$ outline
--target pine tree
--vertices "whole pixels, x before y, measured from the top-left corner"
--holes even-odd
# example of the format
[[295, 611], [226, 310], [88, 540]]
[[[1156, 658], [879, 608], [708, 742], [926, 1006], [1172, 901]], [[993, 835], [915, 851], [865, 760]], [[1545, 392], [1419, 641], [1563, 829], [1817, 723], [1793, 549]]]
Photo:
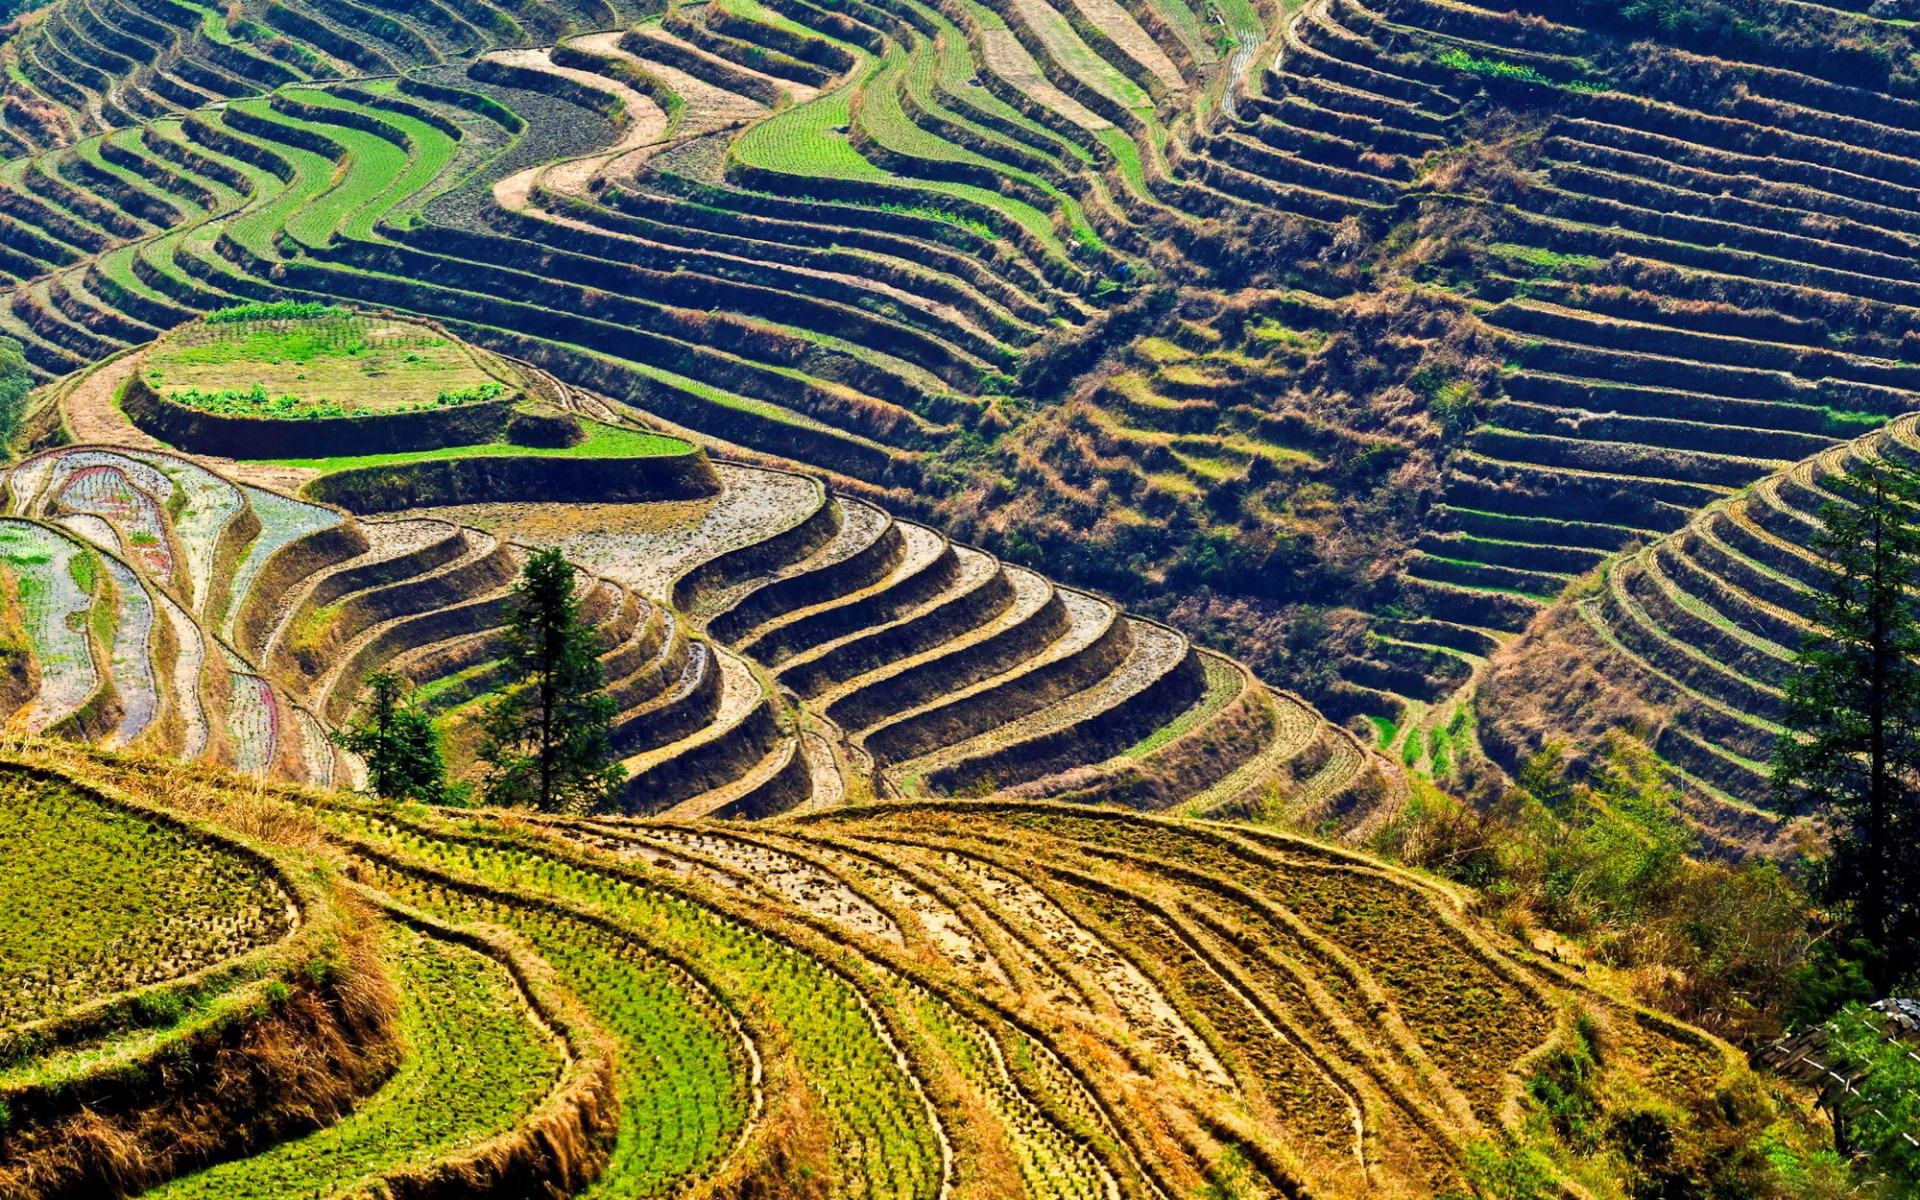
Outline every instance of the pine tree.
[[357, 721], [331, 735], [337, 745], [362, 757], [368, 771], [368, 791], [384, 799], [437, 803], [446, 798], [445, 766], [438, 733], [429, 714], [414, 706], [407, 695], [405, 679], [391, 671], [380, 671], [367, 678]]
[[25, 399], [33, 386], [33, 380], [20, 343], [12, 338], [0, 337], [0, 450], [10, 443], [19, 431], [25, 412]]
[[505, 641], [507, 663], [517, 681], [484, 712], [482, 757], [489, 765], [487, 800], [496, 805], [533, 807], [546, 811], [586, 811], [611, 801], [626, 775], [613, 756], [609, 727], [619, 707], [603, 690], [604, 679], [593, 632], [580, 617], [574, 569], [555, 548], [532, 554], [514, 591]]
[[1920, 960], [1920, 789], [1920, 621], [1915, 589], [1920, 586], [1920, 530], [1914, 523], [1920, 498], [1920, 476], [1903, 464], [1870, 458], [1833, 482], [1840, 499], [1823, 505], [1813, 548], [1826, 559], [1822, 591], [1813, 610], [1813, 628], [1796, 657], [1796, 671], [1787, 679], [1783, 735], [1776, 745], [1772, 776], [1777, 802], [1809, 805], [1830, 822], [1831, 846], [1817, 877], [1821, 896], [1841, 914], [1850, 933], [1876, 948], [1878, 960], [1868, 970], [1884, 991]]

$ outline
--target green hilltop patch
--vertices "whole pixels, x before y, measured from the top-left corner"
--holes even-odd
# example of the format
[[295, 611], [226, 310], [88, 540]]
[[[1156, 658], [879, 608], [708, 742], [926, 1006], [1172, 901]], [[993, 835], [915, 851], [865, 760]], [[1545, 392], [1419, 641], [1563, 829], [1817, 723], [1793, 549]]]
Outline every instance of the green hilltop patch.
[[148, 354], [144, 369], [145, 382], [170, 400], [219, 415], [288, 418], [362, 416], [481, 402], [503, 396], [510, 386], [490, 373], [467, 347], [428, 325], [314, 304], [264, 304], [223, 310], [162, 337]]

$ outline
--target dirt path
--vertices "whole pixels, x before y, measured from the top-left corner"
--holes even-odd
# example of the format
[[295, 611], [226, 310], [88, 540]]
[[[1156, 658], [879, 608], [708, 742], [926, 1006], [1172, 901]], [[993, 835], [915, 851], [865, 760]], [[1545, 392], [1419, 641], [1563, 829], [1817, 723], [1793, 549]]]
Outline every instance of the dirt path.
[[694, 135], [752, 120], [766, 113], [766, 107], [756, 100], [718, 87], [668, 64], [634, 54], [619, 45], [625, 31], [617, 30], [578, 37], [572, 43], [586, 50], [631, 62], [660, 80], [686, 102], [680, 133]]
[[292, 495], [322, 472], [306, 468], [279, 467], [207, 455], [187, 454], [156, 439], [135, 426], [114, 402], [121, 385], [144, 361], [144, 353], [133, 353], [105, 365], [80, 382], [61, 403], [75, 441], [181, 454], [230, 479]]
[[123, 357], [100, 368], [80, 383], [62, 402], [65, 418], [78, 442], [108, 444], [148, 450], [168, 450], [163, 443], [136, 428], [113, 401], [120, 386], [144, 360], [144, 354], [135, 354]]
[[554, 65], [549, 48], [496, 51], [486, 56], [488, 61], [545, 72], [621, 98], [628, 118], [620, 137], [603, 152], [554, 164], [539, 163], [494, 184], [495, 200], [510, 211], [525, 208], [536, 181], [567, 195], [583, 195], [591, 181], [617, 159], [643, 153], [661, 143], [667, 128], [667, 115], [652, 99], [627, 85], [587, 71]]

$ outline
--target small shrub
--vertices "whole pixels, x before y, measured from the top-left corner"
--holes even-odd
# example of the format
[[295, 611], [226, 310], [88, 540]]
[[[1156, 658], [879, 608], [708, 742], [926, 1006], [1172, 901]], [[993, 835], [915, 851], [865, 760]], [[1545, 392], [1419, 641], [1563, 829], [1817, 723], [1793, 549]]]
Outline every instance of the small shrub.
[[1509, 1146], [1490, 1141], [1483, 1141], [1467, 1145], [1465, 1171], [1468, 1182], [1468, 1191], [1443, 1193], [1443, 1200], [1544, 1200], [1560, 1193], [1549, 1161], [1537, 1151], [1525, 1146]]
[[276, 301], [243, 304], [213, 311], [204, 318], [207, 324], [219, 324], [265, 320], [290, 320], [309, 319], [327, 316], [346, 315], [347, 310], [341, 307], [315, 302]]
[[186, 1005], [179, 994], [172, 992], [160, 992], [140, 996], [135, 1005], [142, 1021], [146, 1024], [156, 1027], [168, 1027], [179, 1023], [186, 1016]]
[[1607, 84], [1586, 80], [1556, 80], [1529, 66], [1501, 60], [1477, 57], [1458, 47], [1442, 50], [1435, 58], [1440, 64], [1451, 69], [1484, 77], [1520, 82], [1581, 92], [1596, 92], [1610, 90]]
[[1583, 1154], [1593, 1151], [1599, 1143], [1602, 1107], [1595, 1090], [1601, 1062], [1598, 1032], [1590, 1016], [1582, 1012], [1577, 1020], [1573, 1045], [1553, 1049], [1527, 1082], [1527, 1092], [1539, 1106], [1560, 1142]]
[[252, 387], [209, 390], [188, 387], [175, 389], [168, 396], [174, 402], [216, 415], [276, 419], [317, 419], [365, 415], [372, 410], [362, 409], [350, 410], [339, 404], [323, 400], [308, 401], [290, 393], [271, 396], [263, 384], [256, 382]]
[[489, 382], [462, 388], [442, 390], [436, 394], [433, 405], [442, 407], [484, 402], [497, 398], [506, 390], [505, 385], [498, 382]]

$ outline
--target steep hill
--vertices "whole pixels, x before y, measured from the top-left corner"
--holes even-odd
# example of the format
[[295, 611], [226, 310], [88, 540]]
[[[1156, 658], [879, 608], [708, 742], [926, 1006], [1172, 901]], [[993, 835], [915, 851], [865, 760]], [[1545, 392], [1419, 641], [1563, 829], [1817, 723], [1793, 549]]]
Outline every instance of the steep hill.
[[1829, 485], [1833, 477], [1864, 458], [1920, 461], [1914, 416], [1906, 416], [1873, 433], [1810, 457], [1699, 513], [1687, 526], [1603, 567], [1591, 582], [1548, 611], [1525, 635], [1497, 656], [1481, 691], [1481, 742], [1508, 768], [1553, 736], [1588, 739], [1614, 726], [1646, 729], [1662, 755], [1686, 774], [1703, 801], [1699, 818], [1734, 845], [1777, 844], [1792, 813], [1775, 806], [1766, 773], [1781, 723], [1784, 681], [1809, 626], [1825, 563], [1813, 549], [1821, 506], [1840, 501]]

